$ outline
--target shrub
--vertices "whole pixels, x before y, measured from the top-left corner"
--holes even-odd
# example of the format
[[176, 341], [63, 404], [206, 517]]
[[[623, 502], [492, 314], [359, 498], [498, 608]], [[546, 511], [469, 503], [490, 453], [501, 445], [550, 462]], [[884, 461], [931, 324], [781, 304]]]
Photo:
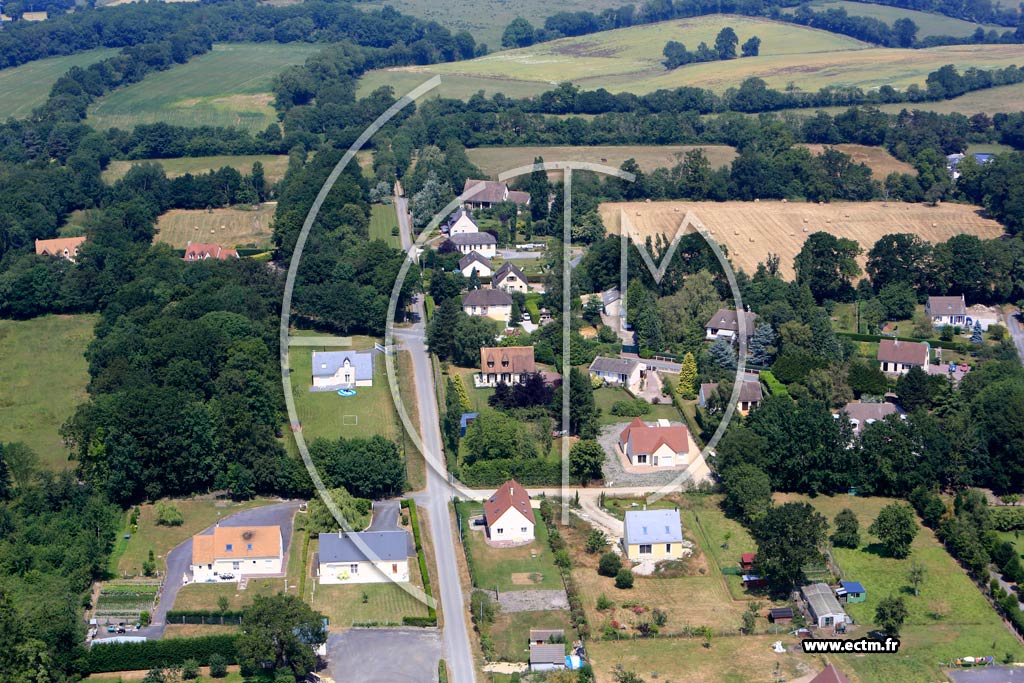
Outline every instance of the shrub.
[[607, 548], [608, 543], [604, 533], [594, 528], [589, 534], [586, 541], [585, 549], [588, 554], [596, 554]]
[[139, 616], [139, 622], [141, 626], [149, 626], [151, 622], [151, 614], [147, 611], [142, 611]]
[[227, 660], [222, 656], [215, 653], [209, 659], [209, 670], [211, 678], [222, 678], [227, 676]]
[[655, 625], [659, 627], [663, 627], [667, 622], [667, 613], [662, 610], [656, 607], [652, 612], [652, 618]]
[[555, 551], [553, 560], [558, 567], [565, 568], [569, 568], [571, 565], [571, 559], [567, 550], [563, 549]]
[[214, 635], [191, 638], [178, 638], [163, 640], [151, 640], [140, 643], [114, 643], [98, 645], [89, 648], [84, 658], [84, 667], [88, 673], [102, 673], [114, 671], [160, 668], [177, 665], [194, 658], [200, 665], [212, 663], [214, 655], [219, 655], [224, 663], [235, 662], [237, 655], [236, 635]]
[[166, 526], [178, 526], [182, 525], [184, 520], [182, 514], [175, 505], [167, 503], [161, 502], [156, 505], [156, 524]]
[[631, 589], [634, 584], [634, 577], [632, 571], [628, 568], [624, 567], [619, 570], [615, 576], [615, 587], [621, 589]]
[[602, 611], [614, 607], [615, 603], [611, 600], [605, 595], [601, 594], [598, 598], [596, 604], [596, 610]]
[[184, 662], [181, 667], [181, 677], [185, 680], [193, 680], [199, 678], [199, 663], [194, 659], [189, 659]]
[[627, 400], [622, 400], [614, 402], [610, 411], [612, 415], [619, 416], [635, 417], [645, 415], [649, 413], [651, 409], [650, 404], [639, 398]]
[[599, 560], [598, 569], [598, 573], [603, 576], [612, 577], [616, 576], [622, 567], [622, 563], [620, 557], [613, 552], [610, 551], [603, 554]]

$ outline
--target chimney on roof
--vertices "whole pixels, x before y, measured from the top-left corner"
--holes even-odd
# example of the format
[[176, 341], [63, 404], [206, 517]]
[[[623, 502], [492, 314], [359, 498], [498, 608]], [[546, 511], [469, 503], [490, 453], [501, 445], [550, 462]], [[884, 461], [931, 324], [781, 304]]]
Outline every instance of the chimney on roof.
[[512, 495], [514, 494], [514, 487], [510, 486], [509, 491], [511, 496]]

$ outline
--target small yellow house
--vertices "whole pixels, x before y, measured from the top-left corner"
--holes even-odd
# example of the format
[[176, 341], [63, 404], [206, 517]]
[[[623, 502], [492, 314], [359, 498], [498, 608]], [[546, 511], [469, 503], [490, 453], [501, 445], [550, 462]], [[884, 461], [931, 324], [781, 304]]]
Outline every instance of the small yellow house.
[[678, 510], [655, 510], [631, 511], [625, 512], [623, 546], [628, 559], [635, 562], [646, 560], [662, 561], [681, 558], [683, 553], [683, 537]]

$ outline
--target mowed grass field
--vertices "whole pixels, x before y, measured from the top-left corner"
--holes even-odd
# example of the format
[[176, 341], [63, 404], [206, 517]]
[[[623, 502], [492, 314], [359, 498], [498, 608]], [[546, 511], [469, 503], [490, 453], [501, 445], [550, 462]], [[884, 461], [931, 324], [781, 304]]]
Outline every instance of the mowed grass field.
[[[763, 19], [728, 15], [713, 15], [663, 22], [548, 42], [521, 49], [499, 52], [472, 60], [371, 73], [368, 84], [392, 83], [399, 92], [413, 81], [419, 82], [434, 74], [457, 79], [494, 79], [518, 88], [528, 84], [541, 91], [561, 81], [571, 81], [587, 89], [605, 88], [613, 92], [627, 91], [642, 94], [666, 87], [697, 86], [722, 92], [749, 77], [763, 78], [770, 87], [782, 88], [793, 81], [802, 90], [815, 91], [825, 86], [856, 86], [868, 89], [886, 84], [901, 87], [916, 83], [923, 84], [928, 73], [946, 64], [955, 63], [961, 70], [972, 66], [982, 68], [1002, 67], [1021, 62], [1021, 49], [1013, 45], [945, 46], [920, 50], [881, 48], [835, 33]], [[711, 45], [719, 29], [731, 25], [741, 41], [755, 34], [763, 40], [759, 57], [692, 64], [668, 72], [661, 63], [664, 44], [669, 40], [679, 40], [692, 49], [702, 40]], [[397, 73], [414, 74], [420, 77], [399, 83], [391, 78]], [[457, 89], [475, 91], [460, 82]], [[496, 82], [492, 92], [504, 89]]]
[[155, 241], [169, 244], [178, 249], [185, 249], [188, 241], [204, 243], [215, 243], [230, 247], [249, 245], [255, 248], [269, 247], [272, 234], [271, 224], [276, 208], [276, 202], [262, 203], [257, 210], [237, 208], [202, 210], [171, 210], [158, 217]]
[[401, 248], [401, 235], [392, 235], [392, 229], [398, 227], [397, 213], [394, 204], [373, 204], [369, 227], [369, 236], [371, 240], [382, 240], [392, 247]]
[[86, 398], [86, 386], [89, 380], [88, 365], [83, 354], [93, 337], [93, 329], [98, 319], [97, 315], [49, 315], [26, 321], [0, 320], [0, 442], [23, 441], [36, 452], [42, 466], [52, 469], [68, 468], [68, 452], [58, 432], [60, 426]]
[[251, 174], [253, 164], [258, 161], [263, 164], [266, 181], [274, 184], [283, 177], [288, 167], [288, 155], [239, 155], [237, 156], [223, 156], [189, 157], [166, 159], [120, 160], [111, 161], [107, 168], [102, 174], [103, 181], [109, 184], [121, 179], [133, 166], [146, 163], [155, 163], [162, 166], [167, 176], [173, 178], [190, 173], [194, 175], [206, 173], [226, 167], [234, 168], [244, 175]]
[[636, 145], [632, 146], [534, 146], [512, 147], [480, 147], [466, 150], [470, 161], [492, 178], [496, 178], [501, 172], [533, 163], [537, 156], [543, 157], [545, 161], [567, 161], [598, 163], [618, 168], [626, 159], [634, 158], [644, 172], [649, 172], [661, 167], [670, 168], [681, 162], [684, 154], [692, 149], [702, 149], [713, 167], [728, 165], [737, 155], [735, 148], [725, 145], [686, 146], [682, 145]]
[[[900, 18], [910, 18], [918, 27], [917, 39], [935, 35], [947, 35], [959, 37], [972, 35], [979, 26], [986, 31], [995, 30], [1000, 34], [1013, 28], [988, 24], [979, 24], [934, 13], [912, 10], [865, 2], [857, 2], [849, 0], [827, 0], [823, 2], [814, 2], [808, 3], [814, 11], [819, 12], [831, 9], [844, 9], [848, 15], [875, 18], [890, 25]], [[796, 8], [783, 8], [783, 12], [794, 13]]]
[[[731, 262], [748, 273], [753, 273], [758, 263], [764, 261], [770, 252], [781, 256], [780, 270], [784, 278], [793, 278], [793, 261], [808, 234], [819, 231], [857, 240], [865, 253], [882, 235], [909, 231], [932, 243], [944, 241], [957, 234], [966, 233], [987, 239], [1002, 236], [1003, 228], [997, 222], [980, 216], [978, 207], [960, 204], [941, 204], [935, 207], [899, 202], [838, 202], [822, 205], [803, 202], [766, 201], [754, 202], [625, 202], [600, 204], [599, 211], [610, 233], [619, 233], [623, 212], [632, 228], [632, 234], [644, 237], [661, 233], [671, 240], [689, 210], [701, 221], [715, 241], [727, 246]], [[863, 268], [865, 256], [859, 258]]]
[[854, 163], [864, 163], [870, 168], [875, 179], [881, 181], [892, 172], [916, 175], [916, 171], [913, 166], [896, 158], [883, 147], [870, 146], [855, 144], [838, 144], [834, 145], [804, 144], [814, 155], [821, 155], [827, 146], [852, 156]]
[[98, 100], [89, 108], [87, 122], [98, 129], [115, 127], [129, 129], [140, 124], [160, 122], [185, 126], [234, 126], [259, 131], [277, 119], [272, 106], [271, 86], [274, 77], [287, 66], [301, 64], [311, 55], [326, 46], [317, 44], [293, 43], [282, 45], [271, 43], [250, 44], [249, 43], [215, 44], [212, 51], [194, 58], [185, 64], [147, 76], [143, 81], [114, 91]]
[[20, 66], [0, 70], [0, 120], [5, 120], [10, 117], [23, 118], [29, 115], [33, 109], [43, 104], [50, 93], [52, 85], [72, 67], [85, 67], [118, 53], [117, 49], [100, 48], [69, 56], [63, 56], [34, 61]]

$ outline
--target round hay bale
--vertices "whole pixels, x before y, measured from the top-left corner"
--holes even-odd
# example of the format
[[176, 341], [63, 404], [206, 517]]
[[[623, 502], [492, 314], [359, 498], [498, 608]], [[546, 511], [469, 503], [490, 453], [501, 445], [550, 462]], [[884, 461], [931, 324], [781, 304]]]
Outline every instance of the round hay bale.
[[734, 235], [739, 235], [740, 233], [740, 231], [738, 230], [734, 230]]
[[753, 243], [755, 242], [755, 238], [753, 237], [749, 237], [749, 242]]
[[642, 214], [642, 212], [638, 211], [636, 211], [635, 215], [637, 216], [641, 216]]
[[809, 231], [807, 227], [804, 227], [803, 230], [804, 233], [808, 233]]
[[674, 207], [673, 210], [675, 212], [680, 212], [680, 208], [678, 207]]
[[810, 222], [808, 218], [804, 218], [803, 221], [805, 224]]
[[937, 227], [937, 223], [933, 222], [932, 225], [933, 229], [935, 227]]
[[651, 203], [651, 199], [650, 198], [646, 198], [648, 199], [645, 199], [645, 203]]
[[783, 203], [787, 203], [787, 199], [785, 198], [784, 198], [780, 201]]
[[755, 198], [754, 201], [755, 203], [759, 203], [759, 198]]

